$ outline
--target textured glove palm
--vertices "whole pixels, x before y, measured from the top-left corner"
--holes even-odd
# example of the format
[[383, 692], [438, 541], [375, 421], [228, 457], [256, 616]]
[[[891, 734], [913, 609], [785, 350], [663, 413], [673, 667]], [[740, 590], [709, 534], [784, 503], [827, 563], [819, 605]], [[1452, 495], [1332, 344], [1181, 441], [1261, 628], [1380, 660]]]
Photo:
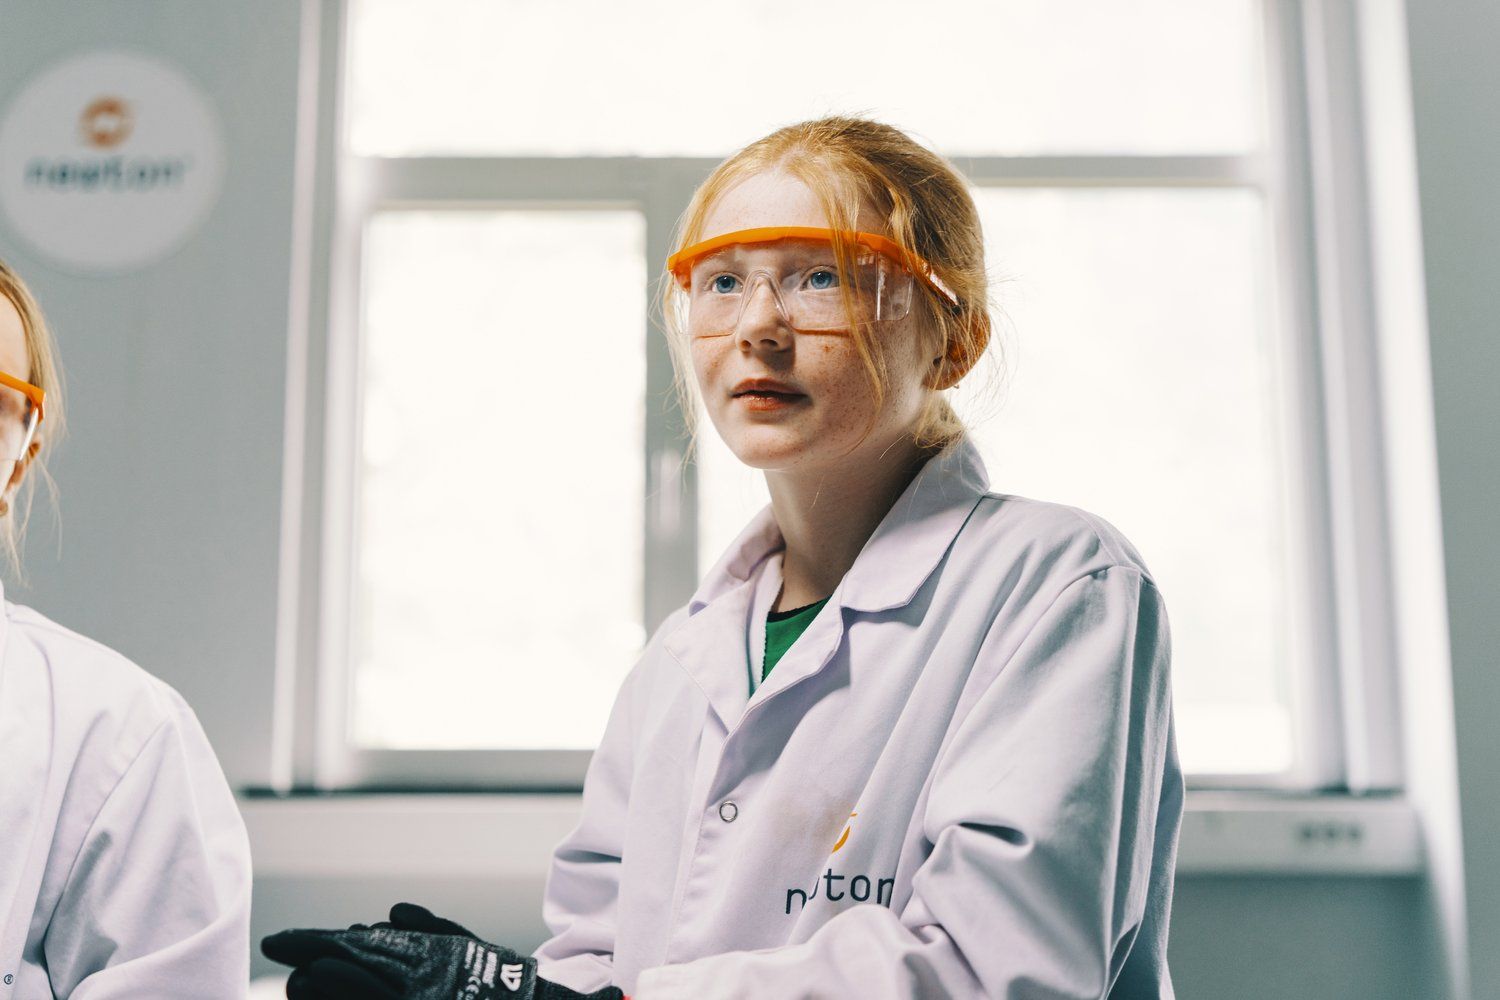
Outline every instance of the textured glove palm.
[[269, 936], [262, 940], [262, 952], [269, 958], [295, 968], [286, 988], [290, 1000], [543, 1000], [623, 1000], [623, 993], [613, 986], [586, 995], [536, 976], [537, 960], [478, 938], [466, 929], [413, 904], [401, 903], [392, 908], [390, 921], [368, 926], [357, 924], [347, 930], [293, 929]]

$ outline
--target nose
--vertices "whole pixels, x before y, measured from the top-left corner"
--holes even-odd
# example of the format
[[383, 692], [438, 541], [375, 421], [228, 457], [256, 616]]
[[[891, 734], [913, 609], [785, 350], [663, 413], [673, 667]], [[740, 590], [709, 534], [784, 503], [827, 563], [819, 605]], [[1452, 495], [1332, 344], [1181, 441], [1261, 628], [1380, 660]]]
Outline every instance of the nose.
[[756, 272], [749, 277], [736, 330], [736, 338], [752, 347], [765, 342], [777, 347], [782, 346], [790, 331], [790, 326], [783, 313], [770, 276], [764, 272]]

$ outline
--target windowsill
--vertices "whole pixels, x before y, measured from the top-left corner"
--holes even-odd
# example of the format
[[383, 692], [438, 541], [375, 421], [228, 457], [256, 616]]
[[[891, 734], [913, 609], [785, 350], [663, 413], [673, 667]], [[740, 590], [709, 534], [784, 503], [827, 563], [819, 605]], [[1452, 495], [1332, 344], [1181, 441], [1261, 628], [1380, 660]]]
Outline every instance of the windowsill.
[[1418, 815], [1406, 799], [1399, 796], [1368, 797], [1334, 794], [1297, 794], [1248, 791], [1188, 790], [1176, 869], [1179, 874], [1350, 875], [1418, 876], [1426, 869]]
[[[369, 794], [240, 798], [240, 806], [249, 830], [256, 874], [263, 877], [455, 876], [524, 879], [542, 878], [553, 847], [578, 823], [582, 799], [576, 794]], [[1425, 869], [1417, 814], [1403, 798], [1231, 791], [1188, 790], [1176, 871], [1181, 875], [1366, 875], [1417, 876]]]

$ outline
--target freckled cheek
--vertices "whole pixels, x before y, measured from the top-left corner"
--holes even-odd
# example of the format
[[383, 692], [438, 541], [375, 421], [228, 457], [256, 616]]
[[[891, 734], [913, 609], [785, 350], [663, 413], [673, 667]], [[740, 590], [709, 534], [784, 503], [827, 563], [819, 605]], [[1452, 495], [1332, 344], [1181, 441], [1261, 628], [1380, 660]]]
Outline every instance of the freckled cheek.
[[854, 344], [846, 339], [835, 340], [829, 339], [817, 345], [812, 354], [812, 365], [816, 370], [808, 380], [808, 384], [817, 386], [816, 391], [834, 427], [861, 427], [867, 422], [873, 407], [873, 397], [863, 362]]
[[701, 390], [707, 390], [712, 384], [722, 366], [722, 357], [721, 352], [714, 351], [708, 341], [699, 339], [691, 344], [691, 356], [694, 373]]

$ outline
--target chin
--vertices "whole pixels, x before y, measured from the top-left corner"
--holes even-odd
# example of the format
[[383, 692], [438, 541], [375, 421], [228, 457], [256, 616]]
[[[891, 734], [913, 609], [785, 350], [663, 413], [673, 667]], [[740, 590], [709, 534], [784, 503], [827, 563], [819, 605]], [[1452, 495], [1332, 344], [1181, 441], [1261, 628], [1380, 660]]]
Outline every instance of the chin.
[[791, 434], [777, 428], [738, 428], [735, 433], [724, 437], [725, 442], [731, 452], [746, 466], [763, 470], [772, 470], [784, 468], [795, 463], [806, 456], [810, 444], [799, 435]]

